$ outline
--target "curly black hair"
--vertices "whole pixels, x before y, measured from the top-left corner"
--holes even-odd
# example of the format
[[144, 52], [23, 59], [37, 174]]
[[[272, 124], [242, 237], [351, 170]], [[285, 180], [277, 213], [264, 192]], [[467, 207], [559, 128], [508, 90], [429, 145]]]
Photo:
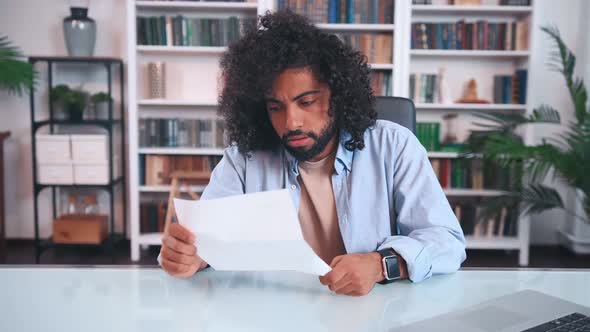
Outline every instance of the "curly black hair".
[[271, 89], [276, 78], [286, 69], [308, 67], [319, 81], [328, 85], [331, 91], [330, 114], [335, 116], [336, 127], [348, 131], [352, 138], [345, 145], [348, 150], [364, 149], [363, 135], [366, 129], [375, 124], [377, 114], [374, 107], [374, 97], [370, 82], [370, 70], [367, 63], [367, 57], [345, 44], [335, 35], [322, 32], [304, 17], [289, 10], [285, 10], [274, 13], [268, 12], [259, 18], [258, 26], [246, 32], [244, 36], [229, 47], [220, 60], [223, 87], [219, 99], [219, 114], [224, 120], [229, 139], [242, 152], [275, 149], [281, 142], [273, 127], [266, 111], [265, 96]]

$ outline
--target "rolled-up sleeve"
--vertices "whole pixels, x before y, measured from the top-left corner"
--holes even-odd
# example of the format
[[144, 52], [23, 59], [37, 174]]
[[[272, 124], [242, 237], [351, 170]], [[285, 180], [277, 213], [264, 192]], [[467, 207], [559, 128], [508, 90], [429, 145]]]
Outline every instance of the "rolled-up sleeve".
[[388, 237], [379, 245], [379, 249], [392, 248], [406, 261], [408, 269], [409, 279], [414, 282], [419, 282], [430, 277], [434, 274], [451, 273], [457, 271], [466, 257], [464, 235], [459, 223], [451, 208], [428, 159], [426, 151], [413, 134], [408, 131], [398, 136], [396, 147], [397, 152], [394, 164], [394, 194], [394, 205], [399, 235]]
[[223, 157], [214, 169], [211, 175], [209, 183], [206, 187], [201, 197], [202, 200], [212, 199], [243, 194], [245, 193], [244, 182], [245, 158], [243, 154], [239, 153], [236, 146], [233, 146], [225, 149]]

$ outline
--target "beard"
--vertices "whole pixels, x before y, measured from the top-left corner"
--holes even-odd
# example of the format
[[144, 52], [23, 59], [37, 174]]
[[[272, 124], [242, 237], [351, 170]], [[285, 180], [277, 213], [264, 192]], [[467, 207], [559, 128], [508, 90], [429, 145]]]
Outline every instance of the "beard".
[[[334, 118], [331, 118], [324, 128], [320, 131], [319, 135], [313, 132], [305, 132], [301, 130], [290, 131], [281, 138], [282, 145], [299, 161], [307, 161], [313, 158], [322, 152], [337, 132]], [[289, 138], [295, 136], [307, 136], [315, 142], [309, 147], [292, 147], [287, 144]]]

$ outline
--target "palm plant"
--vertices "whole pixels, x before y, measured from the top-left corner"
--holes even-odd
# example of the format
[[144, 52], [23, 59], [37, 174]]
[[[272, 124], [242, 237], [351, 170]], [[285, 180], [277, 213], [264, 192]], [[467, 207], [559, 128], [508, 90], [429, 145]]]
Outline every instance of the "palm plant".
[[6, 36], [0, 36], [0, 89], [6, 90], [10, 93], [20, 95], [25, 91], [33, 87], [36, 77], [36, 73], [33, 69], [32, 64], [21, 60], [24, 57], [19, 49], [12, 45]]
[[[480, 153], [487, 161], [494, 162], [504, 167], [520, 165], [527, 175], [526, 180], [522, 181], [518, 178], [513, 187], [503, 195], [487, 202], [482, 216], [487, 217], [496, 213], [501, 206], [522, 206], [522, 214], [534, 214], [555, 208], [561, 209], [575, 218], [588, 222], [590, 217], [590, 151], [590, 111], [587, 107], [588, 94], [582, 79], [573, 77], [576, 57], [563, 41], [557, 28], [548, 26], [541, 29], [555, 42], [556, 51], [551, 54], [549, 65], [552, 69], [562, 74], [575, 109], [575, 120], [568, 123], [565, 133], [546, 139], [540, 144], [528, 147], [516, 132], [517, 128], [525, 124], [538, 123], [561, 123], [559, 112], [551, 106], [541, 105], [529, 116], [514, 114], [477, 114], [478, 118], [486, 121], [475, 123], [479, 128], [471, 133], [468, 143], [470, 153]], [[560, 194], [555, 188], [545, 185], [541, 182], [550, 174], [555, 178], [559, 178], [581, 193], [578, 197], [587, 217], [580, 215], [566, 207]]]

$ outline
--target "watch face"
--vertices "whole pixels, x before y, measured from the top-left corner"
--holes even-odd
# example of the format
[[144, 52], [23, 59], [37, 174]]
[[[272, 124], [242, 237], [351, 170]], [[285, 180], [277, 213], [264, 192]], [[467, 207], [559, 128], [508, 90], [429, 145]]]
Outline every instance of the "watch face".
[[393, 255], [394, 256], [389, 256], [384, 258], [384, 261], [386, 269], [384, 269], [386, 272], [386, 276], [385, 276], [387, 280], [395, 280], [400, 278], [399, 264], [398, 261], [397, 256]]

